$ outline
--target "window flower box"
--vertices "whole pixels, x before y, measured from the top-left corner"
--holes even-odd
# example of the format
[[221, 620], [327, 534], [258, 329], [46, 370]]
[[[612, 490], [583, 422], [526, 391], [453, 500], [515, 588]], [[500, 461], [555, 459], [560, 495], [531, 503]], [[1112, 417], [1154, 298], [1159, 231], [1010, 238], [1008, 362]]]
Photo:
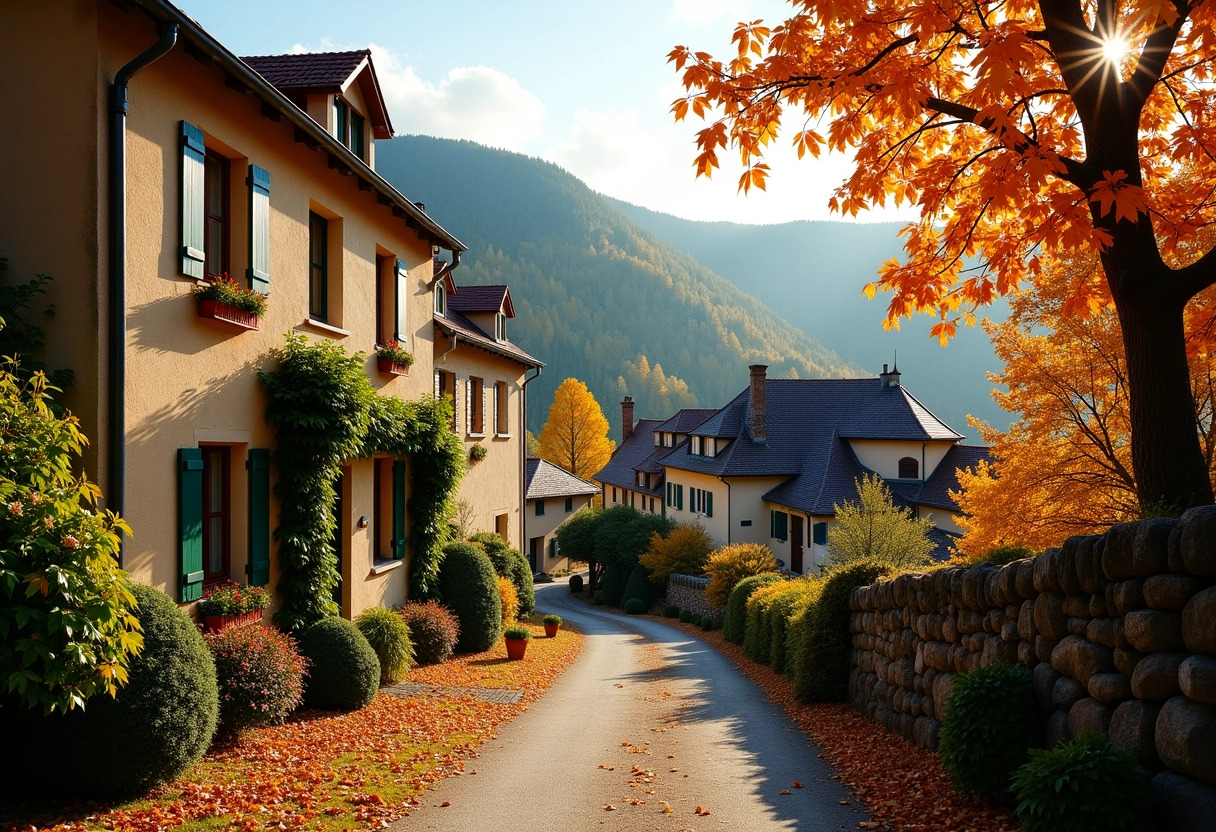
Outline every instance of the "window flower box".
[[397, 340], [391, 340], [376, 350], [378, 372], [385, 374], [399, 376], [408, 375], [409, 368], [414, 362], [414, 357], [412, 353], [402, 347]]
[[242, 626], [263, 621], [265, 608], [269, 605], [270, 594], [260, 586], [241, 586], [229, 580], [207, 590], [200, 602], [200, 608], [207, 630], [218, 631], [237, 626]]
[[377, 367], [379, 372], [383, 374], [398, 376], [408, 376], [410, 365], [396, 362], [384, 359], [377, 359]]
[[244, 329], [253, 330], [259, 330], [259, 318], [257, 314], [249, 312], [233, 305], [214, 300], [205, 300], [199, 299], [197, 317], [218, 320]]
[[264, 295], [240, 285], [225, 273], [197, 286], [194, 291], [198, 304], [198, 316], [221, 321], [246, 329], [257, 330], [259, 318], [266, 310], [266, 299]]
[[264, 621], [264, 608], [235, 614], [214, 616], [210, 615], [204, 615], [204, 620], [207, 630], [211, 632], [218, 632], [233, 627], [245, 626]]

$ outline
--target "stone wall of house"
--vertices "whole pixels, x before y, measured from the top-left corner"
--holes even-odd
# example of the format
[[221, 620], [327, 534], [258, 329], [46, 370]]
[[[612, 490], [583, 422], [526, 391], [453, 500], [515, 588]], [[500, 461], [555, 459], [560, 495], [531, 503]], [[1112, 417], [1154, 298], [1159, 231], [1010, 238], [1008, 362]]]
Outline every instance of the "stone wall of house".
[[1030, 669], [1048, 743], [1087, 732], [1106, 732], [1116, 746], [1131, 750], [1143, 765], [1161, 773], [1153, 782], [1160, 792], [1186, 794], [1216, 816], [1216, 595], [1216, 505], [1190, 510], [1180, 520], [1160, 518], [1114, 526], [1105, 535], [1070, 538], [1061, 548], [1003, 566], [984, 564], [903, 575], [894, 580], [855, 590], [851, 598], [853, 649], [849, 694], [853, 704], [872, 719], [928, 748], [935, 750], [940, 724], [955, 675], [999, 660], [1020, 664]]
[[711, 604], [705, 596], [705, 590], [709, 583], [708, 578], [676, 574], [672, 574], [669, 578], [666, 604], [677, 606], [681, 610], [688, 610], [705, 618], [707, 617], [720, 625], [724, 617], [724, 608]]

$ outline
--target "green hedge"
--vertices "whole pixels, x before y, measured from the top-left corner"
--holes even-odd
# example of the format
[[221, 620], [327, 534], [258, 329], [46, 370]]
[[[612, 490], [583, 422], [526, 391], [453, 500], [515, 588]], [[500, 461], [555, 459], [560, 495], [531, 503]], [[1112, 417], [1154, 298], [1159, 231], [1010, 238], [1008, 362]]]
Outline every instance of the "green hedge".
[[496, 533], [483, 532], [472, 535], [470, 540], [481, 545], [489, 558], [497, 574], [510, 580], [515, 586], [519, 601], [518, 617], [522, 619], [535, 611], [535, 592], [532, 569], [528, 560], [519, 550], [513, 547], [500, 535]]
[[444, 558], [440, 566], [436, 592], [440, 599], [456, 616], [459, 622], [459, 637], [456, 648], [457, 653], [483, 652], [493, 648], [502, 636], [502, 611], [496, 573], [487, 555], [480, 547], [466, 543], [454, 543], [444, 547]]
[[806, 629], [794, 680], [794, 694], [797, 701], [810, 702], [816, 701], [829, 702], [842, 701], [846, 698], [849, 669], [849, 652], [851, 645], [849, 598], [854, 587], [870, 585], [890, 572], [889, 567], [870, 564], [859, 564], [834, 570], [824, 583], [821, 596], [801, 619], [801, 626]]
[[746, 601], [758, 587], [784, 579], [774, 572], [746, 577], [737, 582], [731, 591], [727, 601], [723, 623], [723, 638], [733, 643], [742, 644], [745, 634], [746, 612]]

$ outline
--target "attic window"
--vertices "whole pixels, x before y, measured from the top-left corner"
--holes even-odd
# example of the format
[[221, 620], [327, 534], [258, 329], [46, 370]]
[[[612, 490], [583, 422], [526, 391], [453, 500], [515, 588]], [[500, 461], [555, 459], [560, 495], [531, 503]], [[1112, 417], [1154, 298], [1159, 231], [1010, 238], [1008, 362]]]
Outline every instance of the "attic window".
[[507, 319], [506, 314], [502, 312], [497, 312], [495, 318], [495, 340], [501, 342], [507, 341]]
[[898, 463], [898, 477], [901, 479], [915, 479], [919, 478], [919, 469], [918, 462], [915, 458], [909, 457], [902, 457]]
[[361, 159], [366, 161], [365, 146], [365, 119], [346, 102], [335, 95], [333, 104], [334, 116], [334, 135], [339, 141]]
[[439, 316], [445, 316], [446, 312], [446, 290], [442, 280], [436, 284], [434, 292], [434, 313]]
[[663, 435], [663, 443], [662, 443], [664, 447], [673, 447], [673, 434], [669, 432], [664, 432]]

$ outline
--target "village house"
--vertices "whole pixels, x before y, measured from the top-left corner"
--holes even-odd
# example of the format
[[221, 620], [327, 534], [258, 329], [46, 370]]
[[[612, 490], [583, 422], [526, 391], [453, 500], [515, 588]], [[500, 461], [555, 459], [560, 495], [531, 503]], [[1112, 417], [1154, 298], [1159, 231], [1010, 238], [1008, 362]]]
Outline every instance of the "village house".
[[797, 574], [817, 573], [827, 559], [827, 531], [835, 516], [835, 506], [856, 498], [856, 480], [871, 473], [880, 475], [890, 489], [896, 503], [934, 521], [935, 557], [945, 558], [961, 530], [957, 522], [959, 510], [948, 493], [958, 489], [957, 470], [971, 468], [986, 455], [986, 448], [961, 444], [963, 437], [935, 417], [902, 386], [899, 370], [885, 368], [877, 379], [767, 379], [765, 365], [753, 365], [748, 388], [719, 411], [684, 410], [668, 421], [642, 420], [633, 425], [633, 401], [622, 402], [622, 440], [609, 463], [595, 477], [603, 486], [605, 506], [625, 504], [653, 513], [650, 500], [657, 498], [659, 510], [675, 521], [701, 523], [717, 545], [742, 542], [769, 545], [787, 569]]
[[534, 573], [548, 573], [569, 567], [569, 560], [561, 555], [557, 543], [557, 531], [564, 522], [580, 510], [591, 506], [593, 497], [600, 492], [597, 485], [582, 479], [546, 460], [529, 456], [526, 463], [525, 484], [525, 536], [527, 540], [527, 555]]
[[[122, 564], [138, 582], [154, 585], [185, 604], [224, 579], [274, 586], [279, 574], [272, 531], [280, 515], [269, 458], [275, 437], [264, 416], [268, 398], [255, 373], [274, 368], [273, 354], [290, 332], [366, 354], [366, 373], [379, 394], [413, 401], [434, 393], [438, 371], [478, 380], [494, 404], [459, 411], [462, 440], [490, 448], [463, 491], [484, 519], [517, 546], [522, 542], [524, 372], [541, 364], [506, 341], [504, 320], [514, 314], [504, 287], [487, 304], [481, 290], [457, 289], [452, 277], [464, 244], [375, 172], [375, 141], [394, 135], [369, 51], [238, 58], [166, 0], [90, 2], [12, 5], [3, 11], [7, 36], [0, 67], [7, 89], [22, 92], [21, 114], [0, 124], [0, 249], [14, 278], [50, 273], [50, 297], [57, 309], [45, 355], [48, 365], [75, 369], [77, 384], [61, 396], [91, 439], [83, 466], [105, 491], [105, 506], [121, 511], [136, 533], [125, 542]], [[337, 533], [341, 613], [349, 618], [369, 606], [401, 604], [407, 594], [409, 458], [347, 459], [338, 484]], [[236, 318], [196, 303], [193, 290], [226, 275], [267, 298], [264, 316]], [[391, 341], [412, 354], [413, 366], [381, 366], [374, 352]], [[52, 68], [45, 48], [56, 43]]]

